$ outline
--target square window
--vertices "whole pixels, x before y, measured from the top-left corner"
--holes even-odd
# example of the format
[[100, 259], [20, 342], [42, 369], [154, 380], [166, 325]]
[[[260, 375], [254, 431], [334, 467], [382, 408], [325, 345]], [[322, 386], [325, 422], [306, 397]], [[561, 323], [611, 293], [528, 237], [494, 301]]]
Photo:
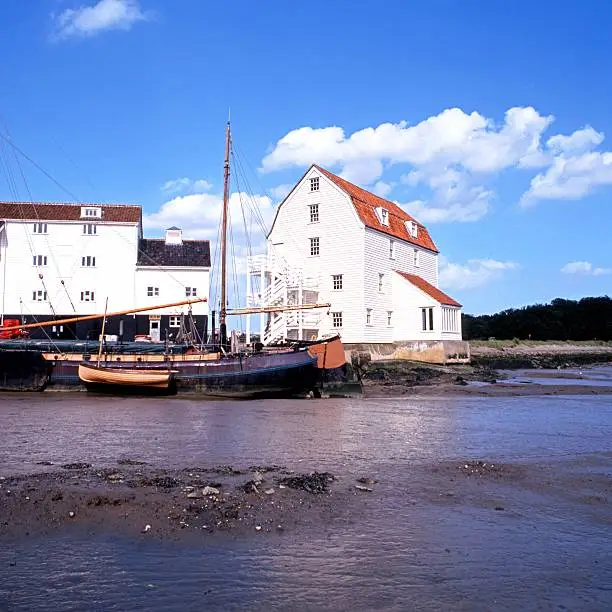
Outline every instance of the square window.
[[310, 192], [319, 191], [319, 177], [312, 177], [314, 178], [310, 178]]
[[313, 256], [318, 256], [320, 253], [320, 242], [318, 237], [314, 237], [316, 238], [310, 238], [310, 255]]
[[339, 274], [341, 275], [332, 275], [333, 285], [333, 289], [336, 290], [342, 290], [343, 288], [343, 275]]
[[147, 296], [151, 297], [158, 296], [159, 296], [159, 288], [157, 287], [156, 287], [151, 286], [147, 287]]
[[172, 328], [179, 328], [181, 324], [181, 317], [179, 316], [169, 316], [169, 327]]
[[310, 218], [310, 222], [312, 223], [319, 222], [319, 204], [312, 204], [310, 205], [309, 206]]
[[92, 291], [81, 291], [81, 301], [84, 302], [93, 302], [94, 300], [94, 292]]
[[196, 297], [197, 295], [197, 288], [191, 287], [185, 287], [186, 297]]
[[343, 320], [342, 317], [342, 312], [332, 312], [332, 319], [333, 327], [336, 328], [342, 327]]
[[32, 296], [32, 300], [35, 301], [40, 302], [47, 301], [47, 292], [43, 290], [34, 290]]

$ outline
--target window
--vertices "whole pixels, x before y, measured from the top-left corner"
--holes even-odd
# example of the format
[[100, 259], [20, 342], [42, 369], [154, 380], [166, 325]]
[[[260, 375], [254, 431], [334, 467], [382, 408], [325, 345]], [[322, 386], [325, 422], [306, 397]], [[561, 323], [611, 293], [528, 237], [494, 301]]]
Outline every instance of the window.
[[185, 287], [186, 297], [196, 297], [197, 295], [197, 288], [193, 287]]
[[427, 308], [421, 308], [422, 318], [422, 331], [431, 331], [434, 329], [433, 318], [433, 307]]
[[342, 290], [343, 288], [343, 276], [344, 275], [341, 274], [337, 275], [332, 275], [333, 285], [333, 289], [336, 290]]
[[416, 268], [420, 267], [420, 254], [418, 250], [419, 249], [414, 249], [413, 254], [413, 259], [414, 267]]
[[151, 297], [155, 296], [159, 296], [159, 288], [157, 287], [156, 287], [151, 286], [147, 287], [147, 296]]
[[84, 224], [83, 227], [83, 234], [86, 235], [96, 235], [97, 233], [97, 226], [94, 224]]
[[81, 295], [80, 293], [82, 303], [83, 302], [92, 302], [95, 300], [94, 295], [94, 291], [81, 291]]
[[373, 309], [369, 308], [367, 309], [366, 310], [366, 325], [371, 325], [372, 323], [372, 310]]
[[387, 311], [387, 326], [392, 326], [392, 316], [393, 312], [391, 311]]
[[102, 209], [98, 207], [81, 207], [81, 218], [102, 218]]
[[416, 222], [412, 221], [405, 221], [405, 226], [408, 232], [411, 237], [416, 238], [418, 237], [418, 226]]
[[310, 238], [310, 255], [313, 256], [318, 256], [320, 253], [320, 244], [319, 239], [320, 238], [316, 237], [314, 238]]
[[35, 301], [40, 302], [47, 301], [47, 292], [42, 290], [34, 290], [32, 296], [32, 300]]
[[46, 266], [47, 264], [47, 256], [39, 255], [34, 255], [33, 258], [33, 265], [36, 266]]
[[391, 260], [395, 259], [395, 241], [391, 240], [390, 239], [389, 246], [389, 256]]
[[172, 328], [179, 328], [181, 324], [181, 317], [179, 316], [169, 316], [169, 327]]
[[319, 204], [310, 204], [309, 206], [310, 218], [310, 222], [312, 223], [319, 222]]
[[456, 308], [444, 307], [443, 305], [442, 310], [442, 332], [452, 332], [457, 333], [460, 329], [460, 311]]
[[379, 273], [378, 277], [378, 290], [381, 294], [383, 292], [384, 288], [384, 275], [383, 273]]
[[342, 319], [342, 312], [332, 312], [332, 319], [333, 327], [336, 328], [342, 327], [343, 320]]
[[381, 224], [387, 226], [389, 225], [389, 211], [385, 208], [381, 207], [377, 207], [376, 209], [376, 213]]
[[314, 178], [310, 178], [310, 192], [319, 191], [319, 177], [312, 177]]
[[48, 228], [47, 223], [34, 223], [33, 230], [34, 233], [41, 234], [47, 234]]
[[82, 259], [82, 267], [95, 267], [96, 265], [96, 257], [94, 256], [83, 256]]

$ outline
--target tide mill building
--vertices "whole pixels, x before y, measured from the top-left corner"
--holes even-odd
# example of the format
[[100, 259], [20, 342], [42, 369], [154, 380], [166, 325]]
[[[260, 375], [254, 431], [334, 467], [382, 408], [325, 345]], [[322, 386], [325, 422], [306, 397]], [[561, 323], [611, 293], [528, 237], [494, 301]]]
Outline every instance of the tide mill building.
[[264, 344], [274, 343], [284, 337], [308, 340], [338, 333], [345, 344], [387, 344], [409, 342], [461, 341], [461, 304], [438, 288], [438, 250], [427, 229], [395, 204], [355, 185], [313, 164], [278, 207], [267, 241], [267, 253], [249, 258], [247, 280], [248, 306], [290, 304], [331, 303], [329, 310], [289, 311], [259, 316]]
[[[170, 227], [162, 239], [143, 239], [141, 206], [120, 205], [0, 202], [0, 269], [1, 311], [3, 319], [15, 318], [32, 323], [104, 312], [107, 298], [109, 312], [173, 303], [197, 297], [208, 297], [210, 277], [210, 246], [208, 241], [184, 240], [180, 228]], [[206, 334], [208, 323], [208, 302], [200, 302], [187, 306], [173, 307], [108, 319], [106, 333], [131, 340], [137, 335], [146, 335], [157, 341], [175, 335], [189, 309], [200, 333]], [[101, 320], [30, 330], [33, 337], [97, 339], [101, 329]]]

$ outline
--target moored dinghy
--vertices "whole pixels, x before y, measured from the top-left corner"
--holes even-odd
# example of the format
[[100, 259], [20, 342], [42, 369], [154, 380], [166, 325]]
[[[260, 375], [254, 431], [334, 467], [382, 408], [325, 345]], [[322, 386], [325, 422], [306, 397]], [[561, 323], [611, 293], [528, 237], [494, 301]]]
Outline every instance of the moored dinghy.
[[163, 369], [143, 369], [117, 368], [81, 363], [78, 369], [79, 378], [85, 384], [88, 389], [106, 391], [113, 391], [122, 392], [128, 389], [141, 390], [171, 391], [175, 370]]

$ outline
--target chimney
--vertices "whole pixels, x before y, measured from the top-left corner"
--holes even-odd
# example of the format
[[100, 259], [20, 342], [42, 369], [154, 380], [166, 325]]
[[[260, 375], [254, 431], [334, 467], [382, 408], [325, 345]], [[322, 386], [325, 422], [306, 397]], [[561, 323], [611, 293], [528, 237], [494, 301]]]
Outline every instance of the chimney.
[[166, 245], [182, 245], [183, 241], [182, 240], [182, 230], [176, 226], [172, 226], [166, 230], [166, 236], [165, 241]]

